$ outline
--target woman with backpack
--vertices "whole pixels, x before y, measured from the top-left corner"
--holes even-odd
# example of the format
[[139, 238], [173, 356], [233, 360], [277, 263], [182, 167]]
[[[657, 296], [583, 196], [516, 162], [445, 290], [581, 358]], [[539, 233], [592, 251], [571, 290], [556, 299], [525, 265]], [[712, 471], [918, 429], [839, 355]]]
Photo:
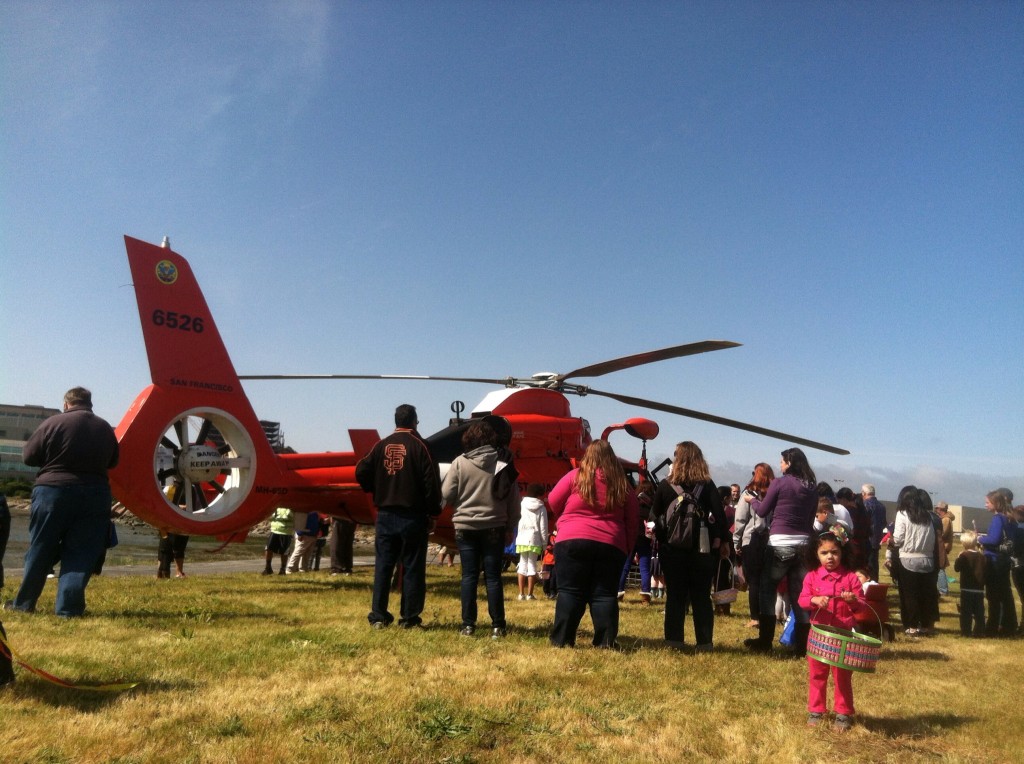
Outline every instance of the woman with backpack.
[[719, 559], [728, 554], [730, 531], [719, 493], [700, 448], [693, 442], [688, 441], [677, 444], [669, 477], [660, 483], [654, 495], [650, 519], [654, 521], [661, 568], [664, 576], [666, 592], [664, 633], [667, 645], [678, 649], [684, 646], [684, 624], [687, 605], [692, 608], [696, 647], [697, 652], [710, 652], [713, 648], [714, 611], [711, 599], [711, 584]]
[[806, 655], [806, 643], [810, 628], [809, 613], [798, 605], [798, 601], [807, 571], [803, 559], [802, 549], [812, 533], [818, 501], [815, 475], [801, 449], [793, 447], [781, 452], [780, 470], [782, 475], [771, 483], [762, 499], [755, 498], [751, 503], [756, 515], [769, 520], [769, 535], [761, 578], [758, 637], [745, 640], [743, 645], [756, 652], [768, 653], [772, 647], [776, 623], [774, 612], [776, 590], [780, 582], [786, 579], [795, 622], [793, 644], [795, 654], [799, 657]]

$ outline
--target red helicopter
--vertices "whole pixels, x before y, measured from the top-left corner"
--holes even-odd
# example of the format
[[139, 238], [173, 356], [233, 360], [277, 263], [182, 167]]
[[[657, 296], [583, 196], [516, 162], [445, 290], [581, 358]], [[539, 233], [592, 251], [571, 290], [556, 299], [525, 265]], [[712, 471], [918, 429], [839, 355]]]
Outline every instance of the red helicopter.
[[[114, 496], [138, 517], [159, 529], [239, 541], [278, 505], [299, 512], [315, 511], [373, 525], [377, 510], [354, 479], [355, 464], [380, 439], [376, 429], [349, 429], [352, 452], [294, 454], [275, 452], [242, 387], [242, 379], [398, 379], [473, 382], [505, 386], [487, 395], [466, 420], [454, 404], [455, 418], [448, 427], [424, 439], [442, 470], [460, 453], [462, 431], [476, 418], [488, 416], [513, 453], [521, 484], [540, 483], [550, 487], [573, 467], [592, 439], [588, 421], [572, 415], [566, 394], [605, 396], [628, 404], [721, 424], [839, 454], [849, 451], [784, 433], [672, 405], [602, 391], [567, 381], [571, 378], [594, 377], [648, 363], [737, 346], [729, 341], [705, 341], [637, 354], [576, 369], [566, 374], [543, 373], [527, 378], [500, 379], [382, 375], [237, 375], [188, 260], [170, 249], [125, 236], [125, 240], [153, 382], [139, 394], [116, 429], [122, 457], [110, 476]], [[602, 438], [619, 429], [644, 441], [644, 455], [626, 468], [652, 479], [645, 459], [646, 442], [659, 434], [656, 421], [634, 418], [605, 429]], [[441, 542], [454, 543], [450, 507], [440, 516], [434, 536]]]

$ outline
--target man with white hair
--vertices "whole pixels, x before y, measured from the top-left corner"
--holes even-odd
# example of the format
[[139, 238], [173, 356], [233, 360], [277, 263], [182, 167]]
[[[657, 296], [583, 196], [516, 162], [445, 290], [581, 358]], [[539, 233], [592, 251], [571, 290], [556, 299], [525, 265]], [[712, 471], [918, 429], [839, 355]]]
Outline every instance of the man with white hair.
[[887, 523], [886, 508], [875, 496], [875, 486], [871, 484], [863, 484], [861, 491], [862, 498], [864, 502], [865, 509], [871, 522], [871, 534], [868, 555], [868, 568], [874, 580], [878, 581], [879, 571], [879, 551], [881, 540], [884, 534]]

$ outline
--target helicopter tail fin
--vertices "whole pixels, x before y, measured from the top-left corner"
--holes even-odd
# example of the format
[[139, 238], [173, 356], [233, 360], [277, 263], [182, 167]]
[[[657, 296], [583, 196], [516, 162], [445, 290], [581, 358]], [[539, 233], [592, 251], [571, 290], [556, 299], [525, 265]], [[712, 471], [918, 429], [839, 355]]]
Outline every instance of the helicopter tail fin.
[[126, 236], [125, 240], [153, 383], [160, 386], [189, 388], [207, 393], [230, 393], [241, 390], [239, 380], [197, 280], [187, 260], [171, 250]]
[[121, 449], [120, 464], [109, 474], [115, 496], [137, 516], [157, 527], [184, 534], [218, 535], [235, 533], [260, 521], [273, 507], [278, 497], [269, 487], [281, 485], [280, 469], [269, 442], [239, 380], [198, 283], [187, 260], [171, 250], [125, 236], [125, 240], [153, 382], [137, 398], [116, 429]]

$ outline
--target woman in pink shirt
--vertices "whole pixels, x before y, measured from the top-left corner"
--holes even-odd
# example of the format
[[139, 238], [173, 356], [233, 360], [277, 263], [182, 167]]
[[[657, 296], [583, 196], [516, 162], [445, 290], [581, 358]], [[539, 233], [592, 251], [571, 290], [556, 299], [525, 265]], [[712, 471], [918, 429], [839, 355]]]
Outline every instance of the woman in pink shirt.
[[615, 647], [618, 628], [618, 609], [617, 592], [619, 575], [634, 544], [639, 511], [637, 499], [627, 480], [624, 469], [607, 441], [597, 440], [589, 445], [578, 468], [565, 475], [548, 494], [549, 505], [557, 524], [558, 540], [555, 546], [555, 571], [558, 587], [554, 623], [549, 641], [555, 646], [574, 646], [578, 627], [584, 613], [589, 604], [594, 628], [593, 645], [600, 647]]

